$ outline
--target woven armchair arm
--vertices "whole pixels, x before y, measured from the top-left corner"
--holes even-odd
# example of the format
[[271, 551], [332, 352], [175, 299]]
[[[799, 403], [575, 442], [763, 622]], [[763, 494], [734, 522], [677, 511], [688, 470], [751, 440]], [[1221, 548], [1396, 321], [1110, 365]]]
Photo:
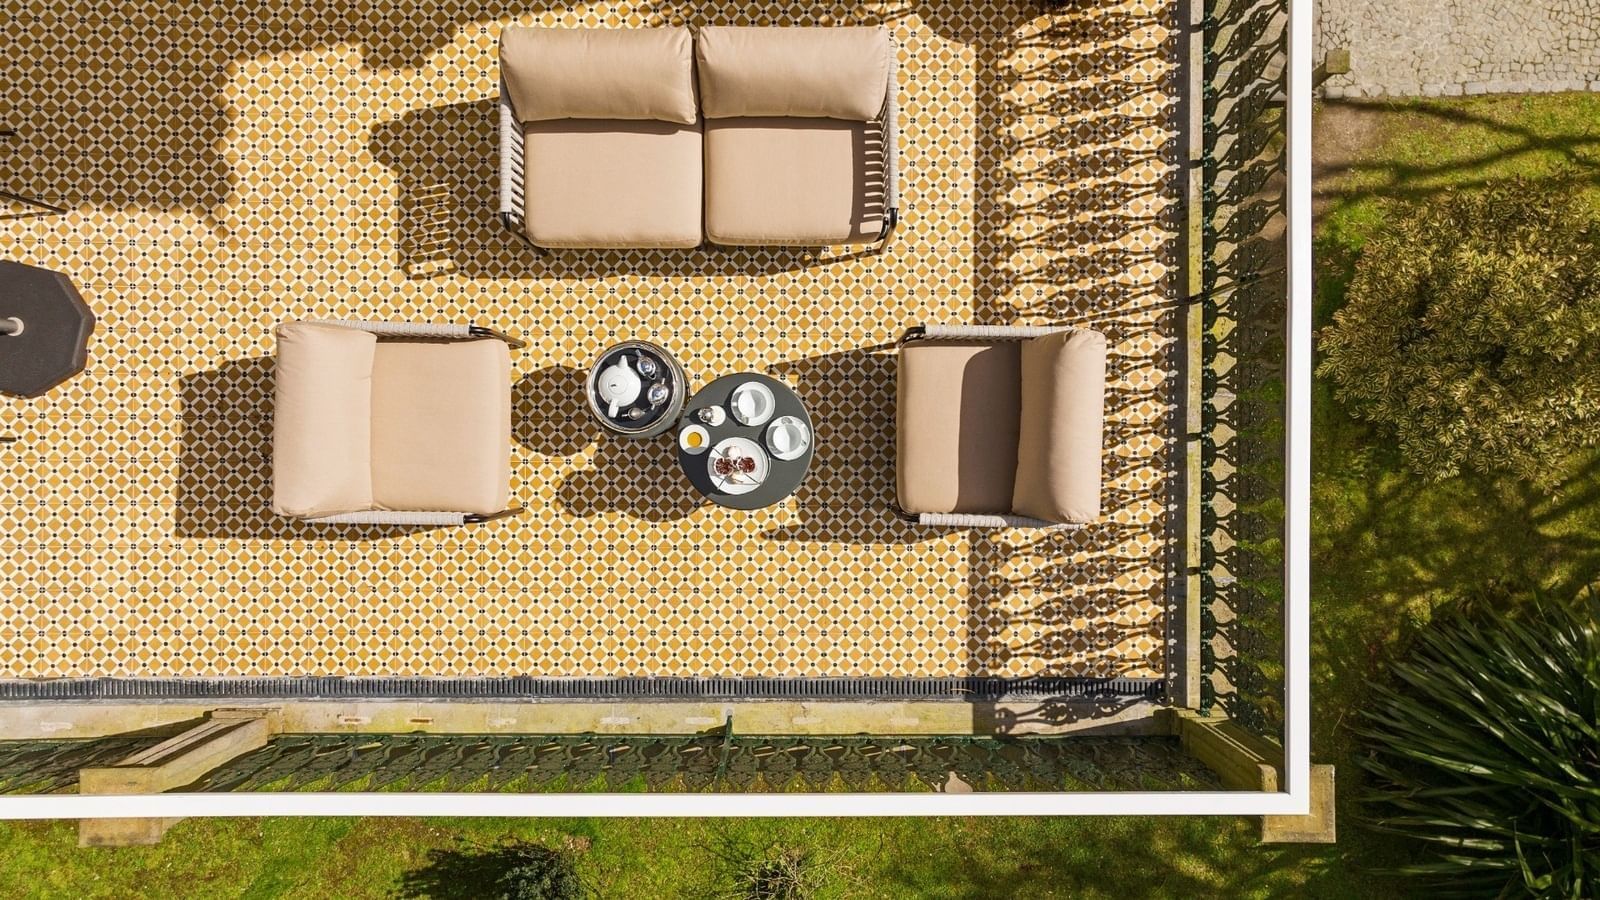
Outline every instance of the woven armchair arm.
[[525, 141], [522, 127], [511, 101], [509, 91], [502, 76], [498, 104], [499, 182], [499, 213], [504, 221], [508, 216], [515, 220], [519, 228], [525, 209], [524, 163], [525, 157]]
[[1040, 326], [962, 325], [928, 325], [923, 327], [922, 336], [927, 339], [956, 339], [1019, 340], [1042, 336], [1069, 329], [1065, 326], [1050, 325]]
[[918, 523], [927, 526], [959, 528], [1040, 528], [1055, 529], [1079, 527], [1073, 524], [1052, 522], [1018, 515], [942, 513], [920, 513], [918, 517]]

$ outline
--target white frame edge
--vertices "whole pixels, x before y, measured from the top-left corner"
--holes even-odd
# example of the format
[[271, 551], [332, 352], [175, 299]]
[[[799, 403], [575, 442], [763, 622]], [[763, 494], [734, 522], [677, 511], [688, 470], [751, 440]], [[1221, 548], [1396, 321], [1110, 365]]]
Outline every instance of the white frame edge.
[[285, 816], [722, 817], [1001, 815], [1255, 815], [1304, 813], [1303, 806], [1292, 793], [1177, 792], [991, 793], [706, 794], [686, 793], [626, 794], [370, 793], [288, 792], [127, 795], [25, 795], [0, 799], [0, 819]]
[[787, 794], [503, 794], [465, 793], [174, 793], [151, 795], [25, 795], [0, 797], [0, 819], [193, 817], [200, 816], [598, 816], [707, 817], [712, 816], [1065, 815], [1305, 815], [1310, 810], [1310, 601], [1309, 590], [1311, 315], [1311, 0], [1289, 0], [1287, 103], [1288, 277], [1285, 526], [1285, 792], [1150, 792]]
[[1287, 795], [1295, 801], [1294, 815], [1310, 813], [1311, 752], [1310, 533], [1312, 338], [1312, 221], [1311, 217], [1312, 77], [1312, 0], [1289, 0], [1287, 72], [1287, 235], [1289, 252], [1286, 380], [1285, 555], [1285, 699], [1284, 743]]

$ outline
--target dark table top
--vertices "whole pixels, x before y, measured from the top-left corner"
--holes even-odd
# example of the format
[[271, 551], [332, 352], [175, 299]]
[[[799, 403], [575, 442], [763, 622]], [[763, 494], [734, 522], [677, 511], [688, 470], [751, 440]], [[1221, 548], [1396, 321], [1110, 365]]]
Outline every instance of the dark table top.
[[22, 333], [0, 335], [0, 392], [29, 397], [40, 395], [82, 371], [87, 361], [87, 342], [95, 323], [95, 317], [68, 277], [54, 271], [9, 261], [0, 261], [0, 320], [13, 318], [23, 321]]
[[[694, 455], [678, 447], [679, 464], [697, 491], [719, 505], [730, 508], [752, 510], [770, 506], [791, 495], [804, 481], [816, 449], [815, 429], [804, 404], [791, 388], [782, 382], [763, 374], [744, 372], [722, 376], [697, 391], [685, 406], [679, 421], [679, 430], [690, 423], [701, 424], [695, 413], [708, 406], [723, 406], [725, 410], [733, 391], [744, 382], [757, 381], [771, 389], [775, 402], [773, 415], [759, 426], [746, 426], [734, 419], [730, 411], [723, 423], [715, 427], [706, 426], [710, 434], [709, 447], [730, 437], [746, 437], [768, 451], [771, 469], [766, 480], [752, 491], [736, 495], [723, 493], [716, 488], [707, 467], [708, 451]], [[801, 419], [812, 439], [805, 452], [795, 459], [785, 461], [772, 456], [765, 440], [765, 432], [773, 420], [786, 415]]]

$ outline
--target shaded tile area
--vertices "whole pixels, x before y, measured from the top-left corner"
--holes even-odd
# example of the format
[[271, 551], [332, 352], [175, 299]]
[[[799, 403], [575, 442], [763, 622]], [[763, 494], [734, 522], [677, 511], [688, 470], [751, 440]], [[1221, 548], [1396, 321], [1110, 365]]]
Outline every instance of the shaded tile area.
[[[12, 676], [441, 675], [1158, 675], [1162, 670], [1177, 326], [1176, 7], [1154, 0], [1087, 3], [1053, 15], [1034, 3], [979, 2], [536, 5], [531, 13], [492, 3], [319, 4], [122, 5], [111, 22], [99, 3], [11, 1], [3, 28], [11, 59], [3, 93], [17, 136], [0, 159], [3, 184], [71, 208], [69, 215], [1, 220], [8, 256], [70, 273], [101, 320], [86, 373], [44, 398], [0, 406], [0, 454], [0, 674]], [[780, 249], [532, 253], [495, 223], [494, 46], [509, 21], [578, 25], [888, 23], [900, 45], [904, 224], [883, 256]], [[531, 345], [516, 358], [514, 496], [529, 510], [518, 519], [452, 530], [305, 527], [269, 515], [272, 327], [281, 320], [318, 317], [481, 322], [523, 335]], [[894, 357], [881, 349], [912, 323], [1075, 323], [1105, 330], [1112, 344], [1104, 522], [1071, 532], [943, 532], [906, 526], [892, 518]], [[580, 375], [604, 346], [628, 338], [653, 339], [677, 354], [696, 386], [733, 370], [762, 370], [793, 384], [811, 408], [820, 444], [809, 482], [785, 504], [750, 514], [703, 503], [676, 469], [670, 438], [640, 444], [601, 437], [581, 407]]]

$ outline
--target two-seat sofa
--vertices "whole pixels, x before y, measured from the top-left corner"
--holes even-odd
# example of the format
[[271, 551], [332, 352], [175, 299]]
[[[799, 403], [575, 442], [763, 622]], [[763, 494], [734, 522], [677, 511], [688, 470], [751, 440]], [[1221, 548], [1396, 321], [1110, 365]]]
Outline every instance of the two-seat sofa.
[[500, 38], [500, 218], [505, 225], [540, 248], [691, 248], [702, 244], [816, 246], [857, 245], [886, 240], [897, 219], [895, 47], [883, 27], [793, 28], [738, 27], [605, 29], [507, 27]]

